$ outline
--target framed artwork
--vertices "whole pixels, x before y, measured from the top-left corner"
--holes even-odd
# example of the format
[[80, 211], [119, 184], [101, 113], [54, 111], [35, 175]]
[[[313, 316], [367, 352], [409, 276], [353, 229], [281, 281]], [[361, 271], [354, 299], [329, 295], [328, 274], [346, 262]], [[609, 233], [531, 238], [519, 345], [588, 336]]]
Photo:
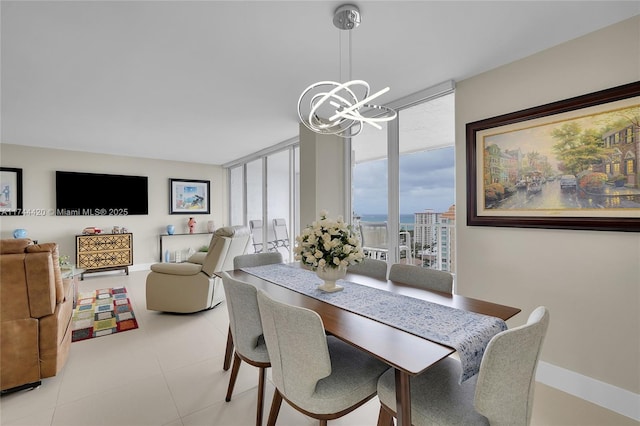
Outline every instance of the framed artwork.
[[473, 226], [548, 228], [640, 232], [640, 81], [556, 102], [466, 124], [467, 164], [467, 224]]
[[22, 180], [22, 169], [16, 168], [0, 167], [0, 215], [23, 215]]
[[170, 214], [210, 214], [210, 182], [206, 180], [169, 179], [170, 193], [170, 206], [169, 210]]

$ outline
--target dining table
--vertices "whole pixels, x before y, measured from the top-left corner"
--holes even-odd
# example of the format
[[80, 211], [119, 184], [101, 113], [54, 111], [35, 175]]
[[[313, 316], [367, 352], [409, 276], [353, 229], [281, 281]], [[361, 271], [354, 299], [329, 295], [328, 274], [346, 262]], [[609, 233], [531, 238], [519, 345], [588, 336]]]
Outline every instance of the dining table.
[[[421, 374], [441, 360], [456, 352], [455, 348], [364, 315], [355, 309], [348, 309], [289, 288], [251, 272], [252, 267], [227, 271], [231, 277], [251, 284], [267, 293], [270, 297], [280, 302], [313, 310], [319, 314], [322, 319], [326, 332], [381, 360], [395, 370], [397, 417], [397, 426], [411, 426], [411, 400], [410, 385], [411, 377]], [[505, 321], [519, 313], [520, 309], [500, 304], [459, 295], [430, 290], [395, 281], [379, 279], [360, 274], [348, 272], [340, 284], [347, 286], [352, 283], [377, 289], [429, 303], [492, 317]], [[295, 269], [306, 269], [299, 263], [285, 264], [292, 272], [296, 272], [296, 279], [312, 280], [317, 278], [312, 271], [302, 275]], [[233, 342], [229, 339], [226, 350], [226, 358], [230, 359], [233, 351]]]

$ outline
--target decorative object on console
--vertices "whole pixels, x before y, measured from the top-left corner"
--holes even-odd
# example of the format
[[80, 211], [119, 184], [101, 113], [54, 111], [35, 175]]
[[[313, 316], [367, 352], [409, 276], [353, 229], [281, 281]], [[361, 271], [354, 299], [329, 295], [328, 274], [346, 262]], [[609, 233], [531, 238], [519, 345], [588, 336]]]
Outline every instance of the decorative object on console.
[[210, 214], [210, 181], [206, 180], [196, 180], [174, 179], [169, 179], [170, 199], [169, 214]]
[[103, 231], [99, 228], [93, 227], [87, 227], [83, 229], [82, 234], [85, 235], [90, 235], [99, 234]]
[[342, 290], [341, 286], [336, 286], [335, 281], [343, 277], [348, 266], [361, 262], [365, 257], [359, 240], [351, 225], [347, 225], [340, 215], [335, 221], [327, 218], [328, 212], [324, 209], [320, 214], [320, 220], [305, 228], [300, 236], [296, 237], [296, 245], [294, 249], [295, 259], [308, 266], [317, 273], [318, 277], [325, 281], [323, 285], [319, 286], [320, 290], [331, 292]]
[[215, 232], [215, 224], [213, 220], [209, 220], [207, 223], [207, 230], [210, 234], [211, 233]]
[[173, 235], [175, 231], [175, 226], [173, 225], [167, 225], [167, 234], [169, 235]]
[[13, 233], [13, 237], [17, 239], [26, 238], [27, 236], [27, 230], [22, 228], [17, 228], [19, 229], [15, 229]]
[[339, 30], [347, 30], [346, 48], [342, 35], [340, 39], [341, 43], [341, 51], [347, 48], [348, 56], [348, 61], [339, 61], [346, 64], [346, 71], [341, 69], [341, 79], [351, 79], [345, 83], [330, 81], [321, 81], [308, 86], [302, 93], [298, 101], [298, 115], [302, 123], [310, 130], [319, 134], [336, 135], [344, 138], [348, 138], [358, 135], [362, 130], [365, 122], [378, 129], [383, 128], [377, 123], [390, 121], [395, 119], [397, 115], [395, 111], [387, 107], [370, 104], [368, 103], [389, 90], [389, 86], [369, 96], [370, 85], [364, 80], [352, 80], [350, 67], [351, 61], [351, 30], [357, 27], [361, 22], [359, 9], [354, 5], [349, 4], [338, 7], [334, 14], [333, 23]]
[[188, 223], [189, 233], [192, 234], [194, 233], [196, 223], [197, 223], [193, 217], [190, 217]]

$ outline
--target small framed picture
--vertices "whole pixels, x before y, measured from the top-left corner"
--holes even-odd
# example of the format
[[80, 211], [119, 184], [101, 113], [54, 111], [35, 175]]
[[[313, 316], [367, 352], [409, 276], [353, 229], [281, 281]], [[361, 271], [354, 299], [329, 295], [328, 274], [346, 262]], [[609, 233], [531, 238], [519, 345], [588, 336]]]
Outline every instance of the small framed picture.
[[170, 201], [169, 214], [210, 214], [210, 181], [206, 180], [198, 180], [176, 179], [171, 178], [169, 181], [170, 191]]
[[16, 168], [0, 167], [0, 215], [22, 215], [23, 206], [22, 189], [22, 169]]

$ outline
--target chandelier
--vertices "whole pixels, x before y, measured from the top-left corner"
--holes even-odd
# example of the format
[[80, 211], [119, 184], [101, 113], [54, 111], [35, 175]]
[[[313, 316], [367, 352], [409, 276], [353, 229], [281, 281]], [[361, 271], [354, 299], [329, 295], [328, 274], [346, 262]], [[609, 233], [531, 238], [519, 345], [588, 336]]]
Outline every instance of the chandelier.
[[[389, 86], [371, 95], [370, 86], [365, 80], [352, 80], [344, 83], [332, 81], [321, 81], [310, 85], [302, 93], [298, 101], [298, 115], [301, 121], [308, 129], [319, 134], [336, 135], [345, 138], [356, 136], [362, 131], [364, 124], [368, 124], [378, 129], [383, 129], [379, 123], [390, 121], [396, 118], [396, 112], [388, 107], [371, 104], [372, 100], [389, 91]], [[337, 8], [334, 14], [333, 23], [338, 29], [350, 31], [360, 25], [361, 19], [358, 7], [351, 5], [344, 5]], [[349, 38], [349, 69], [351, 60], [350, 43]], [[350, 77], [350, 68], [347, 76]]]

